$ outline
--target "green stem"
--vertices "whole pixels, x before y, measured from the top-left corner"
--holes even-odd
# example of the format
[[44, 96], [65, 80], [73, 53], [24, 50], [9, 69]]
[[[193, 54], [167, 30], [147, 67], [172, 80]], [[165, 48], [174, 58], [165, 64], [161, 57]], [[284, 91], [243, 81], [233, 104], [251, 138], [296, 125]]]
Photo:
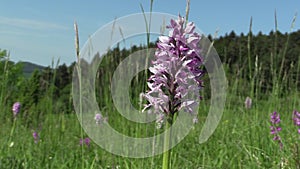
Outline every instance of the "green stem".
[[8, 142], [8, 146], [10, 146], [11, 140], [12, 139], [15, 128], [16, 124], [16, 117], [14, 117], [14, 121], [13, 124], [9, 137]]
[[[82, 112], [83, 114], [82, 107], [82, 87], [81, 70], [80, 65], [81, 67], [79, 60], [78, 62], [77, 69], [79, 84], [79, 103], [80, 111], [79, 109], [80, 113], [79, 111], [80, 115], [80, 120], [82, 126], [83, 124], [83, 119]], [[84, 147], [82, 144], [81, 149], [81, 154], [82, 160], [81, 158], [82, 162], [82, 168], [84, 168], [84, 151], [83, 147]], [[83, 136], [83, 128], [84, 127], [80, 126], [80, 135], [82, 140], [84, 139]]]
[[170, 144], [171, 132], [171, 128], [170, 128], [172, 124], [173, 120], [173, 116], [171, 116], [166, 122], [166, 131], [169, 127], [170, 129], [170, 130], [165, 132], [164, 139], [164, 145], [163, 162], [162, 169], [169, 169], [170, 163], [170, 155], [171, 151], [169, 150], [170, 148]]

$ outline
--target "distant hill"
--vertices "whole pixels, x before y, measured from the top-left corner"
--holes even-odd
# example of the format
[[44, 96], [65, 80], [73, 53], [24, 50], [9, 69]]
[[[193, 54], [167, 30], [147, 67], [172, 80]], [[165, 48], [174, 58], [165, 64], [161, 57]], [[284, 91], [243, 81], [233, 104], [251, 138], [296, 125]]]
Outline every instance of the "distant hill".
[[29, 77], [36, 69], [41, 71], [46, 67], [39, 65], [29, 62], [21, 62], [23, 65], [23, 72], [25, 76], [25, 77]]

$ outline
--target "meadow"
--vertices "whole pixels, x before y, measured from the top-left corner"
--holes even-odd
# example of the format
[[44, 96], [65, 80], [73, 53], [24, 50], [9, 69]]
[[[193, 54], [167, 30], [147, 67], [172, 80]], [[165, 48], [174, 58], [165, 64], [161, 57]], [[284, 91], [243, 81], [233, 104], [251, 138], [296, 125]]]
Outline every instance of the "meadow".
[[[201, 92], [203, 99], [200, 104], [198, 117], [199, 121], [190, 132], [187, 137], [171, 150], [171, 168], [190, 169], [241, 168], [300, 168], [300, 146], [298, 128], [293, 121], [293, 111], [300, 110], [300, 61], [299, 44], [291, 43], [291, 39], [299, 39], [299, 33], [282, 34], [276, 30], [269, 35], [252, 35], [250, 25], [250, 32], [246, 35], [237, 36], [233, 34], [220, 38], [215, 39], [215, 47], [221, 57], [228, 81], [228, 86], [225, 107], [221, 121], [213, 134], [206, 143], [199, 144], [199, 134], [210, 106], [210, 88], [205, 86]], [[82, 129], [73, 107], [70, 80], [72, 76], [72, 67], [67, 69], [69, 81], [64, 84], [64, 77], [58, 64], [47, 69], [48, 73], [35, 71], [30, 78], [23, 77], [20, 65], [9, 62], [9, 54], [2, 51], [1, 59], [0, 132], [0, 168], [91, 168], [114, 169], [139, 169], [143, 168], [152, 169], [161, 168], [162, 155], [145, 158], [127, 158], [111, 154], [94, 143]], [[118, 131], [128, 136], [141, 137], [149, 136], [159, 132], [154, 123], [148, 124], [136, 124], [126, 120], [119, 114], [115, 108], [110, 95], [110, 88], [106, 84], [110, 82], [114, 68], [129, 54], [146, 46], [135, 47], [128, 50], [115, 49], [109, 52], [99, 68], [99, 75], [103, 81], [96, 82], [97, 97], [100, 109], [107, 113], [108, 123]], [[147, 72], [141, 72], [132, 82], [131, 94], [133, 105], [139, 106], [139, 93], [146, 90], [146, 81], [149, 76]], [[274, 136], [269, 128], [274, 125], [279, 125], [282, 129], [279, 133], [283, 147], [281, 148], [278, 140], [273, 140]], [[280, 114], [281, 122], [272, 124], [270, 117], [274, 110]], [[12, 109], [14, 102], [20, 102], [21, 106], [19, 112], [14, 115]], [[251, 106], [247, 107], [245, 102], [247, 96], [253, 100]], [[209, 86], [209, 79], [204, 76], [204, 83]], [[44, 82], [45, 73], [48, 81]], [[260, 50], [264, 44], [264, 51]]]

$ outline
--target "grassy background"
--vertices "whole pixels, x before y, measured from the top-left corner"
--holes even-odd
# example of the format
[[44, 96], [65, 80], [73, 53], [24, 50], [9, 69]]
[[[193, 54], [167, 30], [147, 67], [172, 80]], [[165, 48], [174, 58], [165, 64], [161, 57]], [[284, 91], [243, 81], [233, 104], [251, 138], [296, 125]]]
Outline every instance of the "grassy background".
[[[271, 99], [254, 103], [253, 109], [245, 110], [243, 104], [244, 98], [235, 98], [234, 101], [228, 99], [223, 117], [218, 127], [213, 135], [206, 143], [202, 144], [198, 143], [199, 134], [205, 117], [200, 117], [199, 123], [195, 127], [184, 140], [173, 149], [172, 154], [172, 168], [279, 168], [279, 166], [284, 166], [284, 168], [295, 168], [296, 163], [293, 158], [298, 157], [294, 150], [294, 143], [299, 142], [299, 135], [297, 139], [296, 128], [292, 125], [291, 114], [293, 105], [291, 100], [295, 99], [300, 96], [295, 94], [292, 98], [281, 99], [276, 103], [280, 108], [275, 109], [282, 115], [282, 129], [281, 136], [285, 147], [281, 151], [278, 144], [272, 141], [269, 128], [269, 114], [276, 108], [273, 108], [275, 100]], [[22, 124], [24, 119], [18, 118], [14, 135], [12, 140], [13, 146], [7, 143], [8, 133], [10, 133], [12, 123], [11, 119], [2, 120], [0, 133], [1, 139], [0, 168], [81, 168], [82, 164], [81, 155], [81, 147], [79, 146], [80, 132], [80, 126], [75, 114], [60, 114], [58, 115], [49, 113], [39, 123], [43, 125], [34, 130], [39, 131], [40, 141], [35, 145], [32, 135], [32, 131]], [[162, 156], [160, 155], [154, 157], [142, 159], [137, 159], [125, 158], [113, 155], [100, 148], [96, 144], [92, 143], [90, 147], [84, 146], [84, 168], [121, 168], [160, 168]], [[142, 135], [139, 128], [135, 127], [123, 128], [123, 133], [130, 131], [134, 131]], [[118, 126], [124, 122], [114, 119], [112, 126]], [[202, 102], [201, 111], [206, 112], [208, 107]], [[296, 104], [300, 105], [299, 98]]]

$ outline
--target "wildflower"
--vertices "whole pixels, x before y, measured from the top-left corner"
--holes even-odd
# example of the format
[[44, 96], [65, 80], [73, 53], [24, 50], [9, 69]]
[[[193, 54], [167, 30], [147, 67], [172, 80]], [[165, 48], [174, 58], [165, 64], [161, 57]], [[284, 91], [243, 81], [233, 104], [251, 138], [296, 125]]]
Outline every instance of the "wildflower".
[[87, 147], [91, 147], [90, 146], [91, 141], [90, 138], [86, 137], [88, 138], [82, 139], [81, 137], [79, 144], [82, 146], [84, 143]]
[[271, 134], [274, 135], [273, 140], [278, 142], [280, 146], [280, 149], [282, 149], [283, 145], [281, 140], [281, 136], [280, 138], [279, 133], [282, 129], [283, 128], [279, 127], [279, 124], [281, 120], [280, 121], [280, 117], [279, 113], [275, 112], [273, 112], [270, 116], [270, 120], [272, 124], [272, 126], [270, 126]]
[[84, 140], [86, 145], [89, 147], [90, 146], [90, 142], [91, 142], [90, 138], [85, 138], [85, 140]]
[[293, 116], [294, 125], [299, 126], [300, 126], [300, 113], [295, 110], [294, 109]]
[[16, 117], [20, 110], [21, 106], [20, 102], [17, 102], [13, 104], [12, 110], [15, 117]]
[[[300, 113], [298, 111], [294, 110], [293, 113], [293, 117], [294, 125], [300, 127]], [[300, 135], [300, 129], [299, 127], [298, 132]]]
[[104, 122], [107, 122], [108, 118], [107, 117], [103, 117], [100, 113], [97, 113], [94, 118], [96, 122], [97, 126], [98, 125]]
[[250, 109], [252, 105], [252, 99], [250, 97], [246, 97], [246, 99], [244, 103], [245, 103], [245, 107], [246, 109]]
[[103, 118], [101, 114], [99, 113], [97, 113], [94, 118], [96, 122], [96, 124], [100, 124], [100, 123]]
[[32, 134], [33, 138], [34, 138], [34, 142], [37, 144], [39, 139], [39, 135], [38, 132], [34, 131]]
[[79, 145], [82, 145], [83, 143], [83, 139], [81, 138], [79, 142]]
[[[150, 90], [145, 94], [142, 95], [148, 100], [149, 104], [144, 107], [143, 111], [151, 107], [154, 107], [154, 112], [157, 116], [158, 127], [161, 127], [161, 123], [166, 120], [163, 118], [173, 117], [173, 115], [183, 109], [184, 110], [195, 116], [193, 110], [196, 104], [196, 99], [185, 99], [191, 93], [198, 96], [199, 89], [203, 88], [201, 78], [205, 72], [200, 68], [203, 64], [203, 58], [199, 55], [200, 51], [198, 44], [200, 40], [200, 35], [194, 32], [195, 27], [194, 23], [188, 23], [186, 27], [184, 27], [184, 17], [179, 16], [177, 21], [171, 19], [171, 24], [166, 27], [170, 29], [169, 36], [160, 36], [157, 45], [157, 49], [155, 53], [155, 60], [152, 62], [153, 66], [149, 68], [149, 69], [152, 74], [148, 80], [148, 86]], [[200, 100], [200, 97], [196, 98]]]

